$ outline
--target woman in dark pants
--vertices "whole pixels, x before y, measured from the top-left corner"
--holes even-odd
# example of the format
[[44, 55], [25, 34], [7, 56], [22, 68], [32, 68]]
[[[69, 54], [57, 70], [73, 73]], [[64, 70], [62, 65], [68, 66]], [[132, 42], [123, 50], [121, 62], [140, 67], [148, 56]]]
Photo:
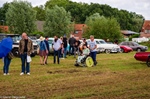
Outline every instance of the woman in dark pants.
[[[4, 63], [3, 72], [4, 74], [2, 75], [9, 75], [9, 66], [11, 62], [11, 59], [8, 52], [7, 56], [4, 57]], [[11, 52], [10, 51], [10, 53], [11, 53]]]
[[54, 41], [52, 43], [53, 48], [54, 52], [54, 65], [56, 62], [56, 55], [57, 57], [57, 62], [59, 65], [60, 62], [59, 58], [60, 54], [60, 50], [62, 47], [62, 40], [58, 39], [58, 37], [56, 36], [54, 36]]

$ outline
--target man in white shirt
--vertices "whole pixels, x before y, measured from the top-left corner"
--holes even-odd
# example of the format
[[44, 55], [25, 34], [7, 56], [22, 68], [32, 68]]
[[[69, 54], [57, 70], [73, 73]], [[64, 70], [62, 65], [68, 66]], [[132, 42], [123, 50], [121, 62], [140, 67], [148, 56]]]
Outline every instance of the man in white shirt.
[[98, 64], [97, 63], [96, 59], [97, 49], [96, 51], [97, 46], [96, 42], [94, 40], [94, 36], [92, 34], [90, 37], [89, 47], [90, 51], [90, 55], [92, 58], [94, 62], [94, 65]]
[[57, 57], [57, 62], [59, 65], [60, 61], [59, 58], [60, 54], [60, 50], [62, 47], [62, 40], [58, 39], [58, 37], [56, 36], [54, 36], [54, 42], [53, 40], [52, 45], [54, 52], [54, 65], [56, 62], [56, 55]]

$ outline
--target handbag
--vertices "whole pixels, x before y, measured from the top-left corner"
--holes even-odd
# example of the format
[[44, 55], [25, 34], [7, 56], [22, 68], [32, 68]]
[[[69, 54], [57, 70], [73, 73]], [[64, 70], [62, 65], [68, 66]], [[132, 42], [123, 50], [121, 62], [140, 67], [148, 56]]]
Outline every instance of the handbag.
[[27, 63], [30, 63], [32, 61], [31, 56], [28, 56], [27, 54]]
[[9, 51], [8, 56], [9, 59], [13, 59], [14, 56], [12, 52], [10, 52]]

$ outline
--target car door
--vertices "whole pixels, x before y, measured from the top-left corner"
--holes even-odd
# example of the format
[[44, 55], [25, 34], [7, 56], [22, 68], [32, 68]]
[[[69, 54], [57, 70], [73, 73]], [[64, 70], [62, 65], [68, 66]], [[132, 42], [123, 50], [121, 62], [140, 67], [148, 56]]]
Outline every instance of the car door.
[[134, 50], [136, 50], [136, 47], [134, 43], [133, 42], [129, 42], [129, 47], [130, 47]]

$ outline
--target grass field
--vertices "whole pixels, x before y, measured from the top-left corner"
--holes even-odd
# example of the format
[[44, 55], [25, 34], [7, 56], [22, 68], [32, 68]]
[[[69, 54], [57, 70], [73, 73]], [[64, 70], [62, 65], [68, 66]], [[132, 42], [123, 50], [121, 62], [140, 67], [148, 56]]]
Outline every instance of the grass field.
[[61, 59], [61, 64], [53, 64], [52, 56], [50, 56], [48, 60], [49, 64], [44, 66], [40, 65], [39, 56], [32, 58], [31, 67], [31, 75], [29, 76], [25, 75], [21, 76], [19, 75], [21, 70], [21, 62], [19, 58], [14, 58], [11, 63], [10, 68], [10, 75], [4, 76], [2, 71], [3, 65], [2, 61], [0, 61], [0, 67], [1, 71], [0, 80], [0, 98], [16, 98], [39, 99], [43, 98], [48, 99], [73, 99], [77, 98], [82, 99], [150, 99], [150, 68], [146, 66], [145, 62], [136, 61], [134, 58], [135, 51], [130, 53], [105, 54], [98, 54], [97, 56], [98, 66], [89, 68], [85, 67], [74, 67], [75, 60], [72, 55], [65, 59]]

